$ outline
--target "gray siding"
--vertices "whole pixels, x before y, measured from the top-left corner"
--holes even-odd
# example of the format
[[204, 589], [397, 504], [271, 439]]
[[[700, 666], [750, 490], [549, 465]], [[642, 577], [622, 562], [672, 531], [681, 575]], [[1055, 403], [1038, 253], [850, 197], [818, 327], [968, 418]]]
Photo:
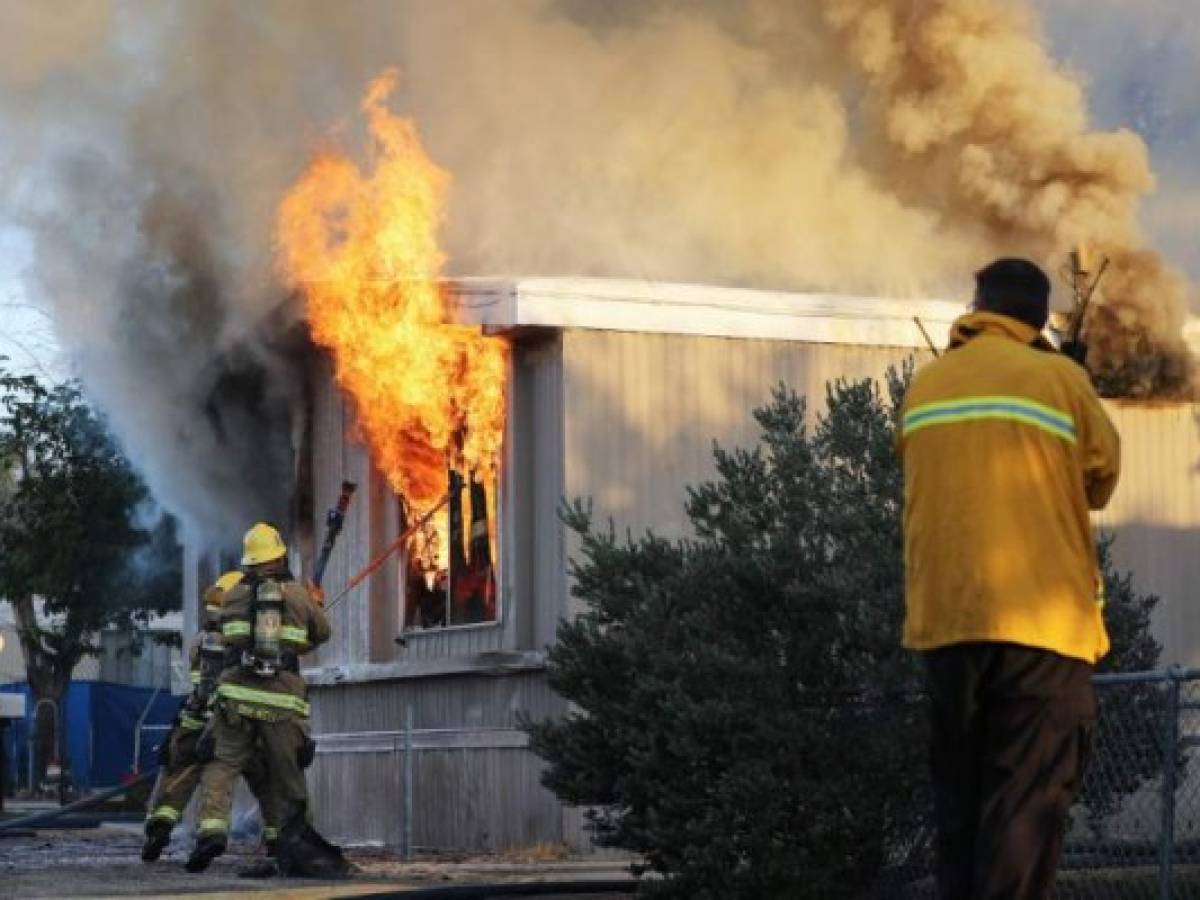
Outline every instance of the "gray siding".
[[[652, 530], [666, 536], [681, 536], [685, 529], [685, 487], [713, 478], [713, 440], [725, 447], [752, 446], [759, 436], [751, 411], [769, 400], [772, 387], [782, 381], [798, 393], [822, 404], [828, 380], [882, 375], [889, 365], [899, 365], [915, 354], [906, 349], [599, 331], [567, 331], [564, 335], [565, 494], [592, 499], [598, 523], [611, 518], [619, 529]], [[569, 553], [575, 553], [577, 544], [569, 540]]]
[[[405, 755], [412, 747], [412, 831], [414, 847], [443, 850], [511, 848], [564, 839], [561, 806], [539, 782], [541, 762], [525, 749], [526, 737], [518, 727], [518, 711], [538, 718], [562, 713], [563, 703], [546, 686], [543, 674], [471, 676], [356, 684], [312, 689], [313, 731], [318, 737], [318, 754], [309, 778], [319, 826], [335, 840], [356, 844], [380, 843], [396, 847], [403, 846], [405, 803]], [[406, 715], [411, 708], [413, 731], [405, 735]]]
[[[712, 477], [711, 440], [726, 446], [751, 446], [758, 436], [750, 411], [767, 400], [771, 386], [781, 380], [817, 406], [823, 401], [827, 381], [878, 375], [913, 355], [910, 350], [839, 345], [569, 330], [564, 337], [566, 495], [592, 497], [599, 520], [610, 517], [621, 527], [653, 529], [669, 536], [682, 534], [684, 487]], [[1200, 523], [1200, 406], [1193, 404], [1107, 404], [1123, 441], [1123, 477], [1110, 505], [1095, 521], [1116, 533], [1115, 556], [1118, 565], [1133, 571], [1136, 586], [1162, 597], [1153, 623], [1164, 648], [1162, 662], [1200, 666], [1200, 620], [1194, 592], [1200, 581], [1200, 543], [1195, 530]]]
[[404, 729], [406, 710], [411, 706], [416, 729], [479, 728], [516, 728], [517, 713], [523, 711], [538, 718], [562, 711], [563, 703], [548, 687], [541, 673], [499, 676], [485, 675], [411, 679], [313, 687], [310, 692], [313, 704], [312, 723], [314, 734], [326, 735], [366, 732], [397, 731]]
[[518, 621], [516, 648], [538, 650], [553, 642], [567, 584], [563, 532], [557, 511], [564, 492], [564, 453], [562, 339], [556, 332], [521, 347], [517, 355], [512, 423], [515, 460], [508, 483], [516, 500], [508, 523], [517, 575], [512, 593], [512, 610]]
[[215, 552], [205, 551], [193, 535], [184, 535], [182, 602], [183, 621], [182, 626], [183, 641], [187, 642], [199, 629], [199, 620], [203, 592], [221, 574]]
[[1108, 508], [1096, 518], [1100, 525], [1115, 532], [1114, 557], [1119, 567], [1133, 572], [1135, 587], [1161, 596], [1154, 617], [1154, 632], [1163, 645], [1162, 663], [1200, 666], [1200, 607], [1197, 603], [1200, 583], [1200, 422], [1200, 404], [1142, 405], [1107, 403], [1108, 409], [1122, 437], [1122, 478]]
[[[521, 747], [480, 745], [477, 740], [466, 746], [429, 746], [427, 737], [418, 733], [412, 753], [412, 842], [414, 850], [462, 851], [498, 850], [528, 847], [538, 843], [564, 841], [561, 807], [549, 792], [539, 784], [540, 762]], [[315, 802], [318, 828], [333, 841], [344, 844], [404, 847], [406, 744], [397, 735], [384, 750], [378, 741], [365, 749], [336, 752], [319, 752], [308, 779]]]
[[[331, 364], [322, 357], [319, 362], [320, 370], [314, 378], [313, 427], [315, 533], [318, 545], [323, 535], [325, 510], [336, 500], [343, 479], [358, 484], [358, 491], [347, 515], [341, 539], [331, 558], [325, 576], [325, 584], [333, 591], [340, 590], [359, 569], [369, 561], [374, 544], [370, 530], [372, 480], [379, 477], [373, 470], [361, 445], [346, 438], [354, 424], [348, 401], [333, 381]], [[333, 634], [329, 642], [317, 650], [308, 664], [326, 665], [368, 660], [370, 643], [370, 583], [361, 586], [329, 613]], [[302, 568], [310, 571], [310, 560]]]
[[569, 331], [564, 334], [566, 495], [592, 497], [598, 517], [612, 517], [620, 528], [649, 529], [676, 537], [684, 533], [684, 487], [713, 477], [712, 441], [727, 447], [750, 446], [757, 442], [758, 430], [751, 411], [769, 401], [772, 387], [780, 382], [822, 404], [828, 380], [882, 375], [889, 365], [898, 365], [913, 355], [911, 350], [618, 332]]
[[131, 637], [127, 633], [110, 630], [102, 633], [100, 637], [101, 652], [98, 661], [97, 680], [120, 684], [148, 687], [155, 687], [170, 690], [174, 687], [182, 688], [188, 682], [181, 648], [155, 642], [152, 635], [145, 634], [140, 652], [133, 653]]

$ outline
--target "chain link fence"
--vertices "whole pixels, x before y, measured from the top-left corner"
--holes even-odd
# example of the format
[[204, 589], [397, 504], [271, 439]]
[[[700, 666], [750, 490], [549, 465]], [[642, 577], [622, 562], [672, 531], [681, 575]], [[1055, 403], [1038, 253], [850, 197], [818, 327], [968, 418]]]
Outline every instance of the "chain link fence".
[[[1100, 715], [1083, 789], [1073, 811], [1054, 896], [1063, 900], [1200, 900], [1200, 764], [1189, 765], [1200, 749], [1200, 671], [1175, 667], [1159, 671], [1095, 675]], [[934, 898], [932, 829], [924, 829], [903, 852], [903, 863], [887, 873], [876, 896], [892, 898]]]

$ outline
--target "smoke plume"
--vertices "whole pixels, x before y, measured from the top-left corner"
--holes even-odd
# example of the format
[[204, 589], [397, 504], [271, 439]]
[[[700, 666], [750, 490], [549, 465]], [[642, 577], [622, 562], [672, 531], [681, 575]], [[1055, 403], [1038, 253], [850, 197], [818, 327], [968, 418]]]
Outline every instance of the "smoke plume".
[[1191, 369], [1180, 338], [1186, 281], [1147, 248], [1136, 220], [1137, 202], [1153, 185], [1144, 144], [1132, 133], [1091, 131], [1080, 84], [1054, 63], [1025, 4], [1008, 0], [815, 0], [647, 0], [595, 3], [584, 0], [364, 0], [342, 5], [316, 0], [126, 0], [0, 5], [0, 118], [5, 128], [0, 189], [6, 223], [33, 235], [36, 255], [25, 282], [29, 295], [51, 312], [78, 371], [165, 503], [198, 530], [228, 538], [256, 518], [281, 516], [295, 484], [292, 411], [301, 400], [294, 333], [301, 310], [273, 279], [272, 225], [278, 202], [321, 144], [364, 145], [355, 114], [364, 85], [390, 65], [402, 71], [394, 109], [415, 119], [432, 158], [454, 176], [443, 240], [451, 274], [590, 274], [793, 289], [963, 297], [973, 270], [996, 253], [1026, 252], [1053, 268], [1072, 243], [1085, 239], [1114, 260], [1089, 329], [1097, 371], [1113, 389], [1136, 395], [1184, 391]]
[[1088, 328], [1092, 366], [1100, 383], [1111, 392], [1135, 396], [1191, 391], [1192, 363], [1181, 336], [1187, 302], [1184, 278], [1146, 248], [1136, 217], [1138, 200], [1153, 187], [1146, 145], [1128, 129], [1109, 133], [1090, 131], [1081, 86], [1052, 63], [1027, 12], [1018, 5], [976, 0], [936, 0], [916, 5], [894, 0], [824, 0], [825, 17], [840, 38], [848, 59], [867, 83], [866, 118], [882, 159], [904, 177], [892, 178], [905, 198], [935, 197], [945, 223], [979, 230], [989, 246], [1010, 246], [1050, 263], [1063, 258], [1072, 247], [1085, 242], [1110, 259], [1113, 268], [1102, 286], [1104, 305]]

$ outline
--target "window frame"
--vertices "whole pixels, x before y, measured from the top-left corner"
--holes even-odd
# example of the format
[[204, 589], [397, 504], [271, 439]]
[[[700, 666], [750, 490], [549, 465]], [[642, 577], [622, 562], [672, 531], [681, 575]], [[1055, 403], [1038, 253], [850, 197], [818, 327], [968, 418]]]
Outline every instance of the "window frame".
[[[504, 483], [507, 479], [507, 473], [502, 469], [496, 476], [496, 508], [493, 515], [496, 525], [495, 557], [492, 562], [493, 578], [496, 595], [496, 613], [493, 619], [485, 621], [442, 625], [430, 627], [409, 627], [407, 621], [407, 578], [404, 574], [407, 570], [409, 558], [407, 547], [398, 554], [397, 596], [392, 599], [397, 605], [398, 634], [406, 639], [418, 635], [435, 635], [453, 632], [494, 628], [504, 624], [507, 605], [503, 583], [503, 573], [505, 553], [504, 526], [505, 517], [503, 513], [506, 503]], [[451, 602], [449, 581], [444, 596], [448, 622]]]
[[[396, 609], [397, 636], [408, 640], [417, 638], [506, 627], [509, 599], [506, 579], [509, 539], [509, 532], [515, 525], [515, 519], [511, 514], [511, 506], [513, 467], [514, 414], [515, 342], [511, 342], [506, 368], [505, 399], [506, 409], [503, 438], [500, 453], [500, 464], [496, 473], [495, 508], [492, 513], [496, 529], [495, 553], [492, 562], [496, 596], [496, 617], [490, 621], [440, 625], [428, 628], [409, 628], [407, 622], [407, 577], [408, 554], [406, 546], [398, 554], [398, 570], [396, 596], [391, 599]], [[446, 597], [447, 609], [451, 603], [448, 585]], [[394, 495], [398, 504], [401, 499]], [[465, 489], [469, 491], [469, 482]]]

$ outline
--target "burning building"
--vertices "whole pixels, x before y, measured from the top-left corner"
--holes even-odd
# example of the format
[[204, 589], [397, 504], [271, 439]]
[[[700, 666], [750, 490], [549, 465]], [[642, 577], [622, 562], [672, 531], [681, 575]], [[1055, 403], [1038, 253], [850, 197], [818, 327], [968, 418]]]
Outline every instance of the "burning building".
[[[312, 574], [323, 512], [347, 481], [359, 486], [327, 573], [333, 639], [305, 662], [318, 749], [310, 780], [320, 828], [341, 842], [444, 849], [488, 849], [552, 842], [587, 845], [579, 811], [566, 809], [539, 783], [540, 766], [517, 723], [566, 711], [547, 684], [544, 654], [560, 620], [574, 614], [567, 576], [574, 547], [558, 516], [562, 499], [590, 498], [599, 521], [674, 537], [685, 533], [684, 488], [712, 476], [712, 440], [731, 447], [755, 442], [753, 411], [779, 382], [819, 399], [832, 378], [875, 376], [944, 340], [960, 304], [592, 278], [445, 279], [439, 236], [450, 176], [427, 157], [412, 122], [393, 115], [385, 104], [396, 78], [390, 71], [370, 85], [362, 105], [371, 138], [365, 166], [333, 152], [316, 158], [280, 202], [276, 228], [279, 272], [303, 309], [312, 345], [298, 359], [294, 502], [288, 531], [297, 575]], [[1129, 471], [1103, 522], [1118, 531], [1117, 558], [1164, 600], [1157, 619], [1168, 662], [1200, 662], [1200, 635], [1180, 604], [1200, 565], [1183, 547], [1200, 515], [1200, 487], [1194, 467], [1200, 448], [1191, 402], [1110, 406], [1129, 447]], [[1185, 333], [1133, 352], [1117, 320], [1130, 260], [1116, 254], [1115, 292], [1091, 319], [1101, 372], [1130, 372], [1129, 355], [1156, 365], [1132, 378], [1125, 393], [1182, 396], [1191, 373]], [[198, 558], [191, 574], [216, 577]]]
[[[324, 514], [345, 479], [360, 485], [325, 579], [332, 595], [397, 540], [420, 512], [434, 515], [330, 612], [335, 637], [306, 661], [318, 750], [310, 781], [321, 830], [344, 842], [447, 849], [495, 849], [548, 841], [587, 846], [578, 812], [564, 808], [539, 784], [540, 762], [528, 749], [517, 715], [547, 716], [566, 710], [546, 684], [544, 652], [560, 619], [574, 614], [567, 578], [573, 542], [556, 515], [562, 498], [592, 498], [597, 518], [627, 529], [680, 536], [685, 530], [684, 487], [712, 477], [711, 441], [748, 447], [757, 437], [750, 413], [779, 381], [818, 399], [831, 378], [879, 376], [890, 366], [929, 354], [921, 326], [940, 345], [961, 305], [585, 278], [463, 279], [444, 286], [454, 322], [504, 341], [504, 416], [498, 465], [485, 474], [452, 464], [430, 468], [430, 490], [450, 498], [445, 506], [413, 507], [358, 436], [354, 399], [338, 385], [331, 356], [315, 351], [307, 362], [311, 414], [299, 464], [299, 492], [307, 495], [290, 527], [295, 570], [310, 573]], [[1194, 403], [1110, 403], [1109, 408], [1126, 442], [1126, 471], [1114, 501], [1098, 521], [1117, 532], [1117, 561], [1135, 572], [1140, 586], [1161, 596], [1155, 628], [1165, 647], [1163, 663], [1200, 664], [1200, 633], [1187, 606], [1189, 585], [1200, 579], [1200, 558], [1188, 548], [1200, 516], [1200, 437]]]

